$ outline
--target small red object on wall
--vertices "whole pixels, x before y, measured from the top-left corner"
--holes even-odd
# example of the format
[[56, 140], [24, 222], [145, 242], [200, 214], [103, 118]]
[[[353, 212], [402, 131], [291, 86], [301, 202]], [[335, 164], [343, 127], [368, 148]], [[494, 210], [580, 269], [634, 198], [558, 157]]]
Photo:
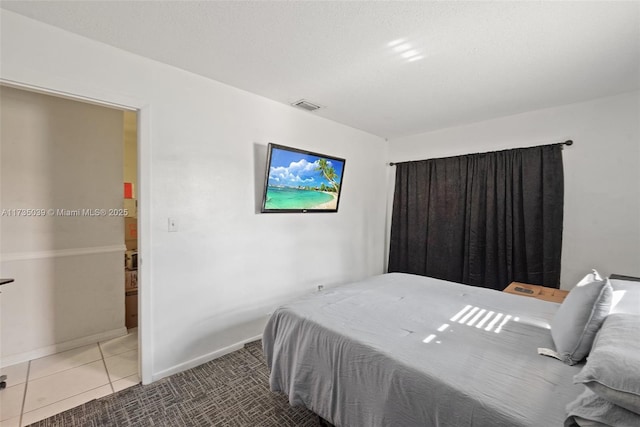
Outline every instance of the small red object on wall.
[[124, 182], [124, 198], [129, 199], [130, 199], [134, 198], [134, 194], [133, 183]]

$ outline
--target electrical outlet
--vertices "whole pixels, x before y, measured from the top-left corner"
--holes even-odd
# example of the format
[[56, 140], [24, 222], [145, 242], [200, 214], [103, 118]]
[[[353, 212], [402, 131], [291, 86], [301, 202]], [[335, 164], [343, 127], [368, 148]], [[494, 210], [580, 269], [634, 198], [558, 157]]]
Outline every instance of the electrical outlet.
[[178, 227], [177, 220], [173, 218], [168, 218], [168, 231], [171, 232], [176, 232], [178, 231]]

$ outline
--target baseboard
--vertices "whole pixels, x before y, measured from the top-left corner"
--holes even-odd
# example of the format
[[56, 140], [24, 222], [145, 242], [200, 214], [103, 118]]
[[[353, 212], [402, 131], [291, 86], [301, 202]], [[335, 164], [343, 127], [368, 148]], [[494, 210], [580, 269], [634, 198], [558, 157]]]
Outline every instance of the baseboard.
[[0, 366], [4, 367], [55, 354], [60, 352], [111, 339], [126, 335], [128, 334], [126, 326], [97, 334], [95, 334], [40, 348], [30, 351], [4, 357], [0, 359]]
[[156, 373], [152, 377], [152, 382], [156, 381], [174, 374], [193, 368], [243, 348], [245, 344], [261, 339], [262, 339], [262, 334], [243, 340], [231, 345], [207, 354], [177, 365], [172, 366], [172, 367]]
[[241, 342], [243, 345], [252, 342], [259, 340], [260, 340], [263, 338], [263, 334], [261, 334], [254, 337], [250, 338], [249, 338], [245, 340], [241, 341]]

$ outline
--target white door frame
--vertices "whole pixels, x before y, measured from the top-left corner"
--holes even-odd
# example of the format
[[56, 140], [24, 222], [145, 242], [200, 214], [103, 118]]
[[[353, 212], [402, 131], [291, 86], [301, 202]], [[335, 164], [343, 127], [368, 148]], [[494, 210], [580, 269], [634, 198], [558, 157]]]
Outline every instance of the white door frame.
[[150, 128], [152, 107], [149, 102], [129, 97], [122, 94], [95, 87], [84, 87], [81, 94], [77, 92], [73, 82], [46, 75], [47, 87], [35, 85], [25, 81], [19, 81], [0, 78], [0, 84], [12, 87], [123, 110], [137, 111], [137, 139], [138, 199], [138, 268], [139, 272], [138, 283], [138, 339], [139, 373], [143, 384], [150, 384], [153, 379], [153, 350], [151, 310], [151, 285], [152, 281], [151, 238], [151, 149]]

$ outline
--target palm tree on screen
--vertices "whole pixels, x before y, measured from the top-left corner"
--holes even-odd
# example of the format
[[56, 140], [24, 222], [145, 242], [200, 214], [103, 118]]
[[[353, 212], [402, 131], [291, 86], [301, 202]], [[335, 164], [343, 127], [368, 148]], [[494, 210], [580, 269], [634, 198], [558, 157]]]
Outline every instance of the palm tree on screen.
[[316, 171], [320, 171], [329, 182], [334, 188], [337, 193], [340, 185], [334, 180], [339, 177], [338, 176], [335, 171], [333, 167], [329, 165], [329, 162], [325, 159], [320, 158], [317, 163], [318, 163], [315, 169]]

